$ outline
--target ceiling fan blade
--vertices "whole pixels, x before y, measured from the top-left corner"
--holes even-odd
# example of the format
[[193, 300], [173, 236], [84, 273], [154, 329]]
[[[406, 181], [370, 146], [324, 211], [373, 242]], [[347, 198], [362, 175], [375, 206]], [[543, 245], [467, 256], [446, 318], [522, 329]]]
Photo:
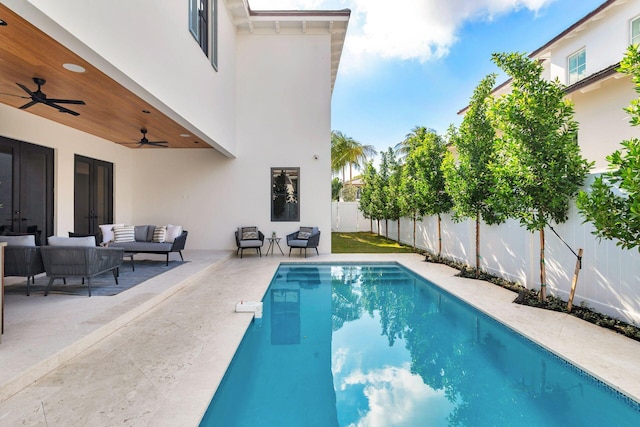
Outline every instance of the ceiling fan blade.
[[16, 97], [26, 99], [30, 99], [30, 97], [26, 96], [13, 94], [9, 93], [0, 92], [0, 95], [3, 95]]
[[38, 101], [32, 101], [28, 103], [18, 108], [21, 109], [26, 109], [38, 103]]
[[52, 103], [46, 102], [45, 104], [57, 109], [61, 112], [70, 114], [74, 116], [79, 116], [79, 113], [78, 113], [74, 111], [58, 105]]
[[47, 98], [46, 103], [51, 103], [56, 104], [60, 103], [65, 104], [70, 104], [85, 105], [85, 102], [81, 100], [75, 100], [59, 99], [55, 99]]
[[33, 92], [28, 88], [24, 85], [19, 83], [16, 83], [17, 85], [32, 97], [36, 96], [35, 95], [34, 92]]
[[166, 141], [148, 141], [146, 142], [140, 142], [139, 145], [148, 145], [158, 147], [167, 148], [167, 145], [163, 145], [169, 143]]

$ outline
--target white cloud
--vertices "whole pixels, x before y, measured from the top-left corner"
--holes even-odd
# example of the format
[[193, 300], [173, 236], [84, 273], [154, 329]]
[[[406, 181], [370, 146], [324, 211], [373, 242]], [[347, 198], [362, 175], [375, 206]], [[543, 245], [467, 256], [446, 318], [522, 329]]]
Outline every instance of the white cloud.
[[435, 391], [424, 384], [421, 377], [410, 372], [408, 364], [401, 367], [387, 367], [364, 373], [358, 370], [345, 377], [339, 390], [344, 390], [353, 385], [364, 385], [364, 392], [369, 404], [368, 411], [361, 414], [361, 418], [352, 425], [359, 427], [378, 427], [427, 425], [432, 426], [447, 425], [446, 418], [454, 406], [446, 398], [443, 391]]
[[490, 20], [499, 15], [523, 8], [536, 12], [555, 0], [395, 0], [391, 2], [387, 0], [249, 0], [252, 9], [335, 9], [350, 8], [352, 12], [343, 60], [347, 58], [351, 61], [376, 58], [426, 61], [446, 56], [457, 40], [457, 30], [468, 21], [481, 19]]

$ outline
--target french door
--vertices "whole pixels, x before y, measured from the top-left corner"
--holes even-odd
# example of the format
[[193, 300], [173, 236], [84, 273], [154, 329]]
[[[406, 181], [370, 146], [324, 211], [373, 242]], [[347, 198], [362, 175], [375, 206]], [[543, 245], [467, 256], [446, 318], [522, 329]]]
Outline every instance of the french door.
[[113, 163], [76, 155], [75, 159], [74, 198], [74, 233], [91, 234], [97, 234], [100, 224], [109, 224], [113, 222]]
[[35, 233], [37, 241], [46, 242], [47, 237], [53, 235], [53, 211], [54, 153], [53, 149], [0, 136], [0, 234], [19, 233]]

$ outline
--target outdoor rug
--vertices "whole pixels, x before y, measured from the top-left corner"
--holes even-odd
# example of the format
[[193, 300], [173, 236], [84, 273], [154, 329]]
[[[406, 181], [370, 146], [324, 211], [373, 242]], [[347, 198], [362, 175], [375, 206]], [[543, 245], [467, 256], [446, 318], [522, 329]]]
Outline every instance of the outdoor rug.
[[[167, 267], [166, 261], [140, 260], [135, 260], [135, 271], [132, 271], [130, 262], [124, 261], [119, 270], [118, 285], [116, 285], [112, 272], [107, 272], [91, 279], [92, 296], [113, 296], [183, 264], [189, 261], [170, 261]], [[61, 294], [68, 295], [88, 296], [88, 288], [86, 284], [82, 284], [82, 278], [68, 278], [65, 285], [61, 279], [55, 279], [49, 295]], [[45, 275], [37, 278], [30, 288], [31, 296], [38, 295], [43, 295], [49, 280]], [[26, 280], [20, 283], [5, 286], [5, 294], [21, 294], [26, 296]]]

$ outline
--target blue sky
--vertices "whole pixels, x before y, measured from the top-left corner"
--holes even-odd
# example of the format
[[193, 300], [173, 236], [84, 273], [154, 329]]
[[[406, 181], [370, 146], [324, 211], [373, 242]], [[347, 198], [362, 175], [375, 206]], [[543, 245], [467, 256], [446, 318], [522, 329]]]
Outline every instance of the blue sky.
[[[485, 75], [499, 71], [491, 61], [492, 52], [532, 52], [601, 4], [603, 0], [248, 0], [252, 10], [331, 10], [349, 8], [352, 12], [332, 100], [332, 128], [366, 145], [373, 145], [379, 152], [393, 147], [417, 126], [426, 126], [444, 135], [450, 123], [458, 125], [461, 119], [456, 112], [466, 106], [473, 90]], [[499, 76], [498, 83], [505, 79]]]

